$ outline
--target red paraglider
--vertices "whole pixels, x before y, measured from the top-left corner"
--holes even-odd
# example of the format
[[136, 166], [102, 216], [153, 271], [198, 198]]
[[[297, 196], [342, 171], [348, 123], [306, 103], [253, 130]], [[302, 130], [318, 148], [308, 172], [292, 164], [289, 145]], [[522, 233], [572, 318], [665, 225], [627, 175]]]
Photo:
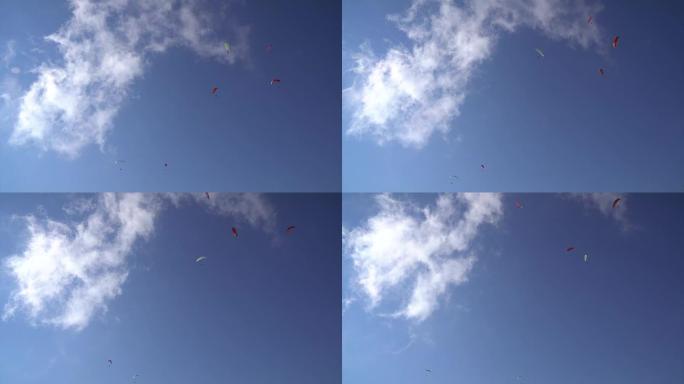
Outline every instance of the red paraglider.
[[232, 227], [231, 230], [233, 236], [237, 238], [238, 236], [238, 232], [236, 228], [234, 227]]
[[515, 204], [516, 208], [523, 208], [523, 204], [519, 201], [515, 201]]
[[592, 20], [593, 20], [592, 16], [589, 16], [587, 20], [587, 23], [590, 24], [591, 24]]
[[219, 90], [219, 88], [215, 86], [214, 86], [211, 91], [212, 95], [216, 95], [218, 90]]
[[617, 198], [613, 201], [612, 206], [612, 208], [617, 208], [621, 203], [622, 199], [621, 198]]
[[619, 40], [619, 36], [616, 35], [613, 39], [612, 42], [612, 46], [613, 48], [617, 48]]

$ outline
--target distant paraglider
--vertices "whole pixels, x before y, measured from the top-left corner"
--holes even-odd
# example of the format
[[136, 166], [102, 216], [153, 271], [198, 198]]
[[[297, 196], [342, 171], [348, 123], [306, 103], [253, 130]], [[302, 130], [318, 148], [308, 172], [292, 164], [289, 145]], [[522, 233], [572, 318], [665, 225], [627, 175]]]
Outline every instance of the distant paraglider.
[[227, 54], [230, 54], [231, 50], [230, 48], [230, 44], [228, 42], [224, 41], [224, 48]]
[[616, 35], [613, 39], [612, 42], [612, 46], [613, 48], [617, 48], [619, 41], [619, 39], [620, 37]]
[[535, 48], [536, 52], [542, 57], [546, 57], [545, 56], [543, 52], [540, 48]]
[[111, 367], [113, 363], [114, 362], [110, 359], [106, 360], [108, 361], [109, 367]]
[[217, 86], [213, 86], [211, 92], [212, 95], [216, 95], [219, 89]]
[[620, 206], [622, 200], [621, 198], [617, 198], [613, 201], [612, 206], [612, 208], [616, 208]]
[[281, 81], [279, 78], [274, 78], [270, 81], [270, 85], [278, 84], [282, 82]]
[[208, 200], [210, 200], [210, 196], [209, 192], [205, 192], [205, 195]]
[[588, 254], [584, 254], [584, 262], [587, 263], [588, 263], [589, 256]]
[[515, 207], [518, 208], [522, 208], [525, 206], [522, 203], [522, 202], [516, 200], [515, 203]]
[[232, 227], [231, 230], [232, 234], [236, 239], [238, 236], [238, 232], [236, 227]]
[[291, 225], [286, 228], [286, 233], [288, 234], [292, 234], [290, 233], [294, 232], [295, 226], [293, 225]]
[[604, 76], [605, 74], [605, 72], [603, 68], [599, 68], [599, 70], [598, 71], [601, 76]]
[[199, 263], [207, 259], [207, 257], [203, 256], [196, 258], [195, 263]]
[[593, 19], [594, 18], [590, 15], [587, 20], [587, 23], [590, 24], [592, 23]]
[[566, 252], [571, 252], [575, 250], [576, 248], [573, 246], [568, 247], [566, 248]]

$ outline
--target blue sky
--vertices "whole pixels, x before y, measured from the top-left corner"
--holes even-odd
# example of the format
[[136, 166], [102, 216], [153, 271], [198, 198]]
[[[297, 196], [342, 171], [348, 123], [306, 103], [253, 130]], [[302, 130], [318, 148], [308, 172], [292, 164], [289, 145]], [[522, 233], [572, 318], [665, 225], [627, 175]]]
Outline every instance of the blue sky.
[[343, 227], [346, 231], [343, 270], [345, 308], [343, 312], [343, 375], [345, 383], [450, 383], [454, 382], [481, 383], [675, 383], [684, 380], [684, 332], [681, 325], [684, 321], [682, 239], [684, 196], [672, 194], [623, 194], [617, 208], [611, 208], [616, 195], [505, 194], [477, 196], [397, 195], [383, 196], [352, 194], [343, 197]]
[[[306, 1], [281, 3], [244, 2], [178, 1], [153, 0], [150, 9], [143, 9], [131, 2], [125, 9], [87, 6], [86, 0], [44, 2], [31, 0], [26, 2], [3, 2], [0, 8], [3, 19], [0, 30], [0, 190], [5, 191], [249, 191], [339, 191], [341, 183], [340, 89], [341, 35], [340, 4]], [[82, 7], [75, 17], [68, 3]], [[222, 42], [230, 42], [231, 54], [226, 53]], [[280, 78], [281, 84], [270, 86], [271, 78]], [[211, 95], [212, 86], [220, 87], [216, 96]], [[123, 168], [114, 163], [124, 159]], [[162, 5], [174, 5], [162, 11]]]
[[[684, 7], [678, 2], [647, 3], [606, 1], [562, 2], [543, 0], [526, 3], [541, 5], [538, 9], [506, 2], [500, 7], [492, 1], [479, 1], [478, 11], [472, 11], [470, 1], [441, 1], [448, 12], [440, 13], [436, 1], [417, 7], [413, 20], [408, 9], [414, 1], [344, 1], [343, 5], [343, 191], [366, 192], [505, 191], [509, 192], [681, 191], [684, 187], [684, 151], [684, 116], [679, 102], [684, 84], [684, 66], [677, 42], [684, 38]], [[613, 35], [621, 36], [617, 48], [610, 47]], [[433, 16], [439, 23], [424, 23], [425, 16]], [[387, 19], [387, 15], [399, 15], [399, 21]], [[592, 24], [587, 23], [588, 13], [593, 16]], [[605, 76], [600, 76], [597, 69], [604, 68]], [[460, 178], [451, 184], [453, 174]], [[534, 50], [541, 48], [544, 58]]]
[[[3, 319], [0, 323], [0, 383], [128, 383], [138, 373], [137, 383], [207, 383], [230, 382], [269, 383], [338, 383], [341, 369], [340, 254], [340, 195], [325, 194], [212, 195], [209, 201], [202, 195], [62, 195], [21, 194], [0, 196], [0, 251], [2, 266], [0, 289]], [[288, 224], [297, 226], [291, 235], [284, 234]], [[231, 226], [238, 227], [238, 239], [230, 235]], [[208, 258], [201, 263], [194, 262], [200, 255]]]

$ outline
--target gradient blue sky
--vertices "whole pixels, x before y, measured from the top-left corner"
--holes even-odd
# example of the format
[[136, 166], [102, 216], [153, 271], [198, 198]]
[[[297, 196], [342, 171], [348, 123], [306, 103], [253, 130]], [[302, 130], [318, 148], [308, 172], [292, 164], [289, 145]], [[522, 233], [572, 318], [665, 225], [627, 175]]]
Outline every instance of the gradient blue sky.
[[[449, 132], [432, 134], [422, 148], [407, 148], [393, 140], [379, 146], [371, 136], [343, 136], [343, 190], [349, 192], [519, 191], [523, 192], [610, 191], [680, 191], [684, 189], [684, 116], [680, 101], [684, 87], [684, 63], [679, 43], [684, 37], [684, 7], [681, 2], [592, 1], [584, 2], [604, 7], [592, 16], [598, 42], [585, 50], [570, 38], [551, 39], [545, 32], [523, 25], [534, 21], [523, 18], [514, 32], [496, 31], [490, 55], [472, 67], [459, 116], [448, 120]], [[404, 14], [412, 1], [374, 1], [350, 0], [343, 2], [343, 89], [362, 83], [364, 77], [352, 72], [361, 44], [369, 43], [377, 60], [383, 59], [390, 48], [415, 46], [387, 15]], [[343, 132], [353, 124], [354, 108], [346, 101], [343, 110]], [[586, 19], [579, 10], [575, 15], [580, 29], [586, 27]], [[613, 34], [622, 36], [618, 48], [609, 47]], [[407, 119], [406, 111], [395, 116], [400, 123]], [[534, 48], [541, 48], [546, 57], [540, 58]], [[604, 78], [597, 73], [599, 66], [606, 69]], [[407, 111], [416, 111], [415, 105], [406, 103]], [[394, 130], [399, 123], [392, 122], [385, 129]], [[547, 28], [551, 31], [562, 23], [553, 23]], [[452, 185], [451, 175], [460, 176]], [[484, 171], [479, 167], [483, 162], [488, 168]]]
[[[269, 224], [250, 225], [240, 216], [218, 214], [201, 201], [190, 198], [178, 206], [167, 203], [157, 217], [153, 234], [147, 240], [139, 239], [124, 262], [128, 277], [119, 296], [107, 302], [108, 311], [99, 311], [81, 331], [45, 325], [31, 326], [27, 314], [21, 311], [0, 324], [0, 383], [129, 383], [134, 374], [140, 374], [137, 383], [208, 383], [231, 382], [256, 383], [339, 383], [341, 370], [340, 255], [340, 196], [329, 194], [275, 194], [262, 197], [276, 215]], [[90, 196], [22, 194], [0, 196], [0, 252], [4, 269], [0, 281], [0, 294], [4, 306], [16, 285], [15, 279], [7, 273], [7, 256], [24, 253], [29, 234], [23, 220], [12, 215], [32, 215], [70, 223], [80, 222], [81, 216], [66, 216], [62, 209], [69, 201]], [[294, 234], [286, 235], [283, 229], [290, 224], [297, 225]], [[230, 228], [235, 225], [239, 227], [239, 239], [230, 236]], [[209, 257], [203, 264], [194, 263], [197, 256]], [[56, 312], [61, 304], [53, 300]], [[47, 316], [39, 316], [35, 321], [39, 323]], [[113, 365], [108, 367], [107, 359], [113, 359]]]
[[[343, 297], [356, 299], [343, 313], [343, 382], [348, 383], [522, 383], [677, 383], [684, 380], [684, 329], [684, 264], [682, 260], [684, 196], [671, 194], [631, 194], [623, 197], [622, 213], [618, 215], [604, 205], [592, 205], [595, 200], [610, 204], [610, 199], [547, 194], [506, 194], [502, 196], [502, 215], [496, 224], [483, 226], [464, 252], [476, 254], [477, 259], [464, 284], [450, 287], [439, 299], [439, 304], [427, 319], [421, 322], [409, 319], [382, 317], [382, 313], [408, 299], [414, 278], [404, 280], [391, 296], [375, 309], [366, 311], [364, 297], [351, 287], [356, 275], [347, 249], [344, 254]], [[348, 232], [358, 227], [379, 211], [371, 195], [345, 195], [343, 199], [343, 223]], [[394, 199], [412, 202], [420, 207], [433, 205], [436, 195], [395, 195]], [[566, 253], [565, 247], [576, 245], [577, 251]], [[582, 261], [585, 252], [591, 255], [588, 264]], [[523, 202], [524, 207], [516, 210], [515, 201]], [[447, 257], [462, 257], [463, 253], [455, 252]]]
[[[340, 3], [302, 0], [277, 3], [261, 1], [234, 2], [222, 15], [216, 2], [199, 0], [184, 3], [199, 4], [197, 12], [216, 13], [214, 23], [200, 26], [208, 28], [206, 40], [197, 44], [203, 50], [219, 48], [219, 53], [199, 54], [184, 44], [172, 44], [162, 53], [144, 54], [143, 74], [132, 80], [101, 151], [97, 144], [88, 144], [78, 151], [78, 157], [72, 160], [52, 150], [42, 151], [35, 144], [12, 145], [8, 142], [14, 129], [21, 98], [39, 75], [30, 71], [42, 64], [62, 66], [62, 57], [54, 44], [42, 38], [56, 32], [72, 17], [67, 1], [48, 1], [1, 2], [0, 51], [4, 60], [0, 63], [0, 94], [7, 94], [0, 102], [0, 191], [202, 191], [206, 190], [279, 192], [296, 191], [339, 191], [341, 183], [340, 90], [341, 32]], [[221, 55], [223, 39], [230, 40], [236, 52], [239, 39], [236, 29], [247, 26], [250, 31], [236, 61], [230, 65]], [[120, 159], [126, 160], [123, 172], [113, 162]], [[268, 84], [275, 76], [283, 81], [277, 87]], [[215, 84], [221, 88], [215, 98], [209, 93]], [[172, 30], [180, 27], [171, 22], [166, 27]], [[266, 52], [266, 44], [272, 44], [272, 52]], [[8, 56], [8, 43], [14, 53]], [[20, 73], [11, 73], [16, 66]]]

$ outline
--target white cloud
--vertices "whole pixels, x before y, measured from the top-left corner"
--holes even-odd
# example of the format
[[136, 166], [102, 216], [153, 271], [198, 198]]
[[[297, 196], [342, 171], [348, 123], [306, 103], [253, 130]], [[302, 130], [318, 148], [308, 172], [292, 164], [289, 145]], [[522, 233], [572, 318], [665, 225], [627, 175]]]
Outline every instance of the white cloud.
[[159, 201], [154, 196], [138, 194], [115, 195], [107, 194], [99, 197], [97, 205], [83, 221], [74, 223], [61, 222], [29, 216], [25, 218], [29, 236], [25, 249], [20, 254], [9, 257], [4, 264], [17, 282], [17, 286], [5, 308], [4, 317], [12, 316], [17, 309], [25, 309], [31, 319], [65, 328], [83, 329], [97, 311], [106, 309], [106, 303], [121, 293], [121, 286], [128, 276], [125, 261], [137, 240], [148, 237], [152, 232], [156, 215], [159, 209]]
[[[155, 220], [165, 206], [174, 206], [185, 201], [192, 202], [186, 195], [130, 194], [104, 194], [93, 198], [77, 198], [65, 205], [64, 211], [68, 216], [68, 220], [59, 221], [31, 216], [24, 217], [28, 236], [23, 250], [7, 258], [4, 262], [5, 271], [15, 280], [16, 286], [4, 308], [3, 319], [8, 319], [20, 311], [25, 312], [32, 323], [56, 326], [60, 328], [80, 330], [86, 327], [95, 314], [107, 311], [107, 304], [122, 293], [123, 286], [129, 274], [128, 260], [134, 252], [134, 247], [137, 242], [148, 238], [153, 233]], [[236, 209], [228, 209], [219, 205], [208, 206], [210, 212], [246, 221], [254, 226], [269, 227], [269, 221], [273, 216], [269, 203], [260, 195], [218, 195], [220, 201], [233, 203]]]
[[134, 81], [143, 74], [147, 58], [152, 53], [160, 53], [173, 46], [187, 47], [202, 56], [230, 63], [247, 56], [247, 28], [240, 26], [233, 28], [232, 45], [233, 52], [229, 57], [223, 49], [222, 40], [214, 35], [215, 21], [211, 13], [202, 10], [202, 0], [111, 0], [107, 1], [71, 0], [72, 18], [46, 40], [56, 43], [62, 56], [62, 64], [44, 63], [35, 70], [38, 77], [23, 96], [10, 142], [15, 145], [34, 144], [43, 150], [53, 150], [70, 157], [76, 157], [84, 146], [95, 143], [102, 147], [115, 118]]
[[477, 258], [471, 246], [482, 224], [496, 224], [503, 214], [501, 196], [497, 194], [464, 194], [439, 195], [434, 206], [419, 207], [409, 202], [399, 200], [389, 195], [380, 195], [375, 198], [380, 210], [362, 225], [347, 231], [344, 238], [345, 249], [353, 262], [355, 273], [353, 283], [358, 292], [367, 299], [369, 310], [375, 309], [389, 296], [400, 298], [401, 307], [391, 315], [423, 322], [438, 307], [440, 297], [446, 293], [449, 287], [465, 284]]
[[384, 56], [378, 57], [366, 43], [354, 56], [354, 83], [343, 91], [345, 104], [351, 111], [351, 119], [346, 134], [363, 137], [370, 136], [379, 144], [395, 141], [407, 147], [422, 148], [434, 133], [450, 131], [450, 121], [457, 116], [467, 94], [467, 86], [478, 66], [492, 55], [498, 36], [503, 32], [512, 32], [523, 26], [539, 30], [552, 39], [563, 39], [586, 48], [599, 44], [600, 36], [595, 23], [587, 24], [586, 17], [601, 10], [601, 5], [589, 5], [583, 1], [545, 0], [466, 0], [462, 6], [450, 0], [414, 0], [409, 10], [402, 15], [394, 15], [389, 17], [407, 37], [410, 47], [399, 44], [390, 47]]

